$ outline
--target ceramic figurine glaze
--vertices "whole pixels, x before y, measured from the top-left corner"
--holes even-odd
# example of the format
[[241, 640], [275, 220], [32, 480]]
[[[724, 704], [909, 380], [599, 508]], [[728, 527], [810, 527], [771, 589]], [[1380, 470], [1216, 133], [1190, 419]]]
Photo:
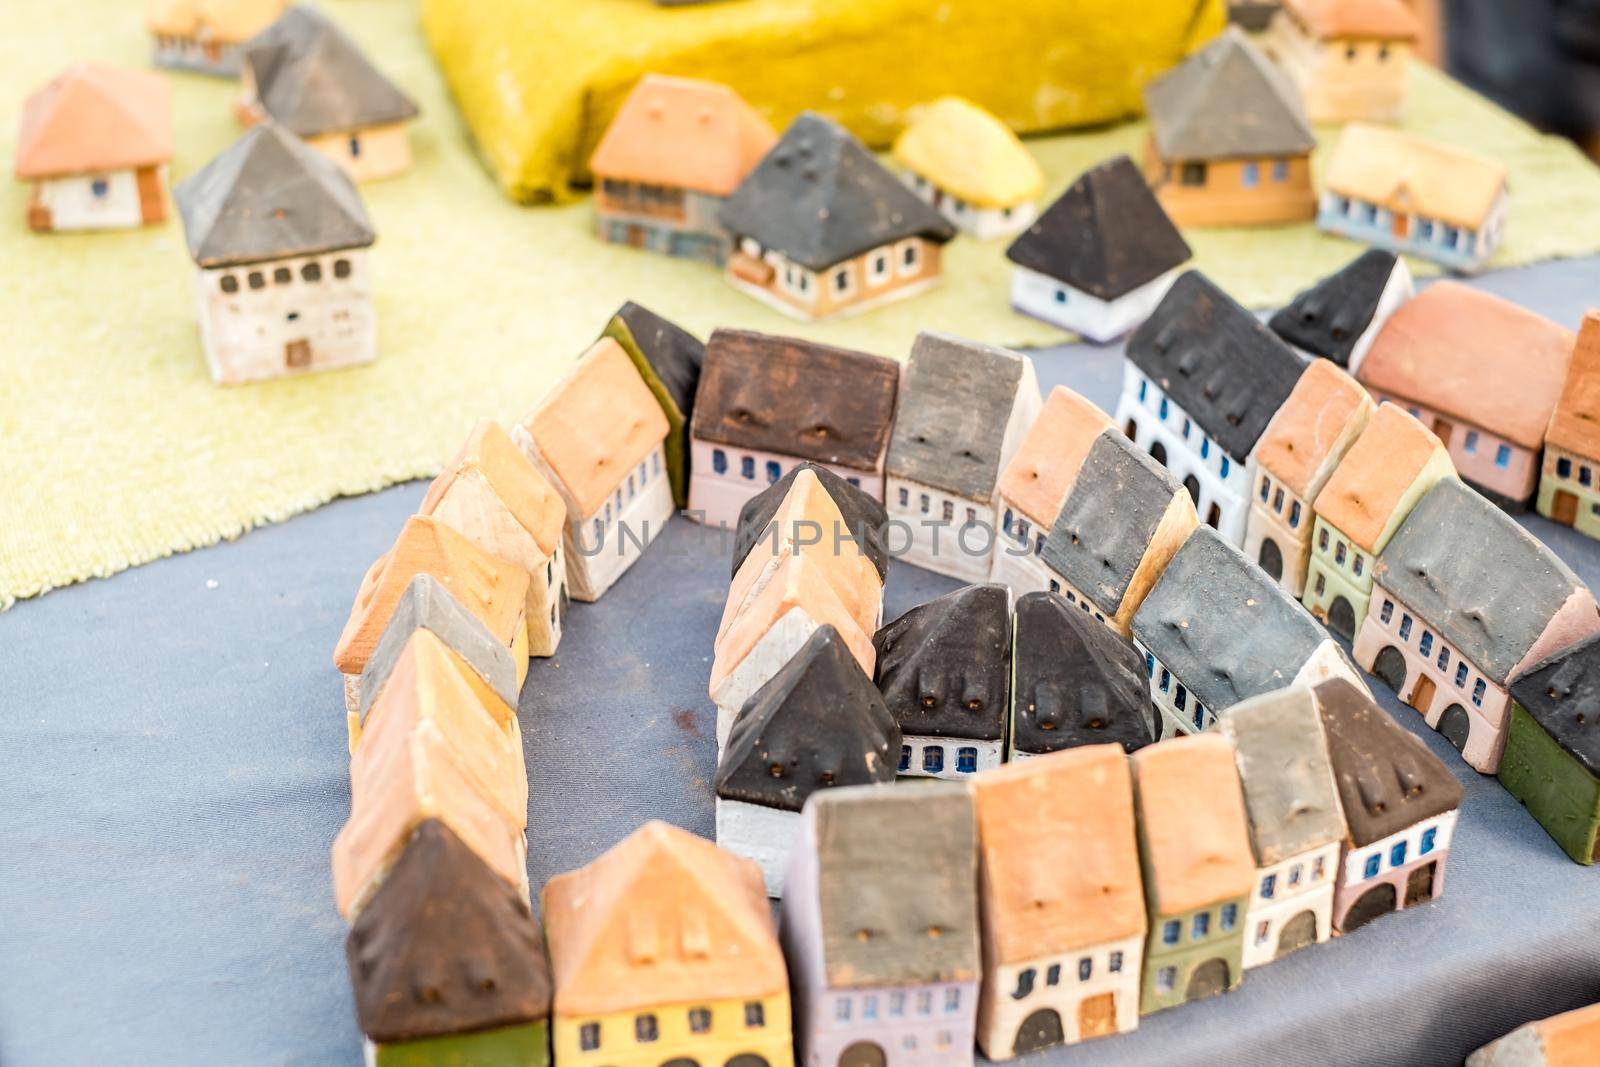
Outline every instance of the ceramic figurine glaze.
[[981, 240], [1012, 234], [1032, 222], [1045, 179], [1038, 164], [1014, 133], [990, 112], [961, 97], [943, 97], [913, 111], [910, 122], [894, 143], [892, 155], [912, 189], [964, 232]]
[[1413, 281], [1405, 260], [1394, 253], [1379, 249], [1368, 249], [1344, 267], [1296, 295], [1290, 304], [1274, 314], [1267, 325], [1283, 340], [1307, 356], [1327, 359], [1355, 375], [1376, 337], [1395, 310], [1413, 296]]
[[1594, 864], [1600, 823], [1600, 726], [1600, 637], [1592, 636], [1558, 652], [1519, 675], [1510, 688], [1512, 701], [1503, 756], [1497, 774], [1503, 786], [1526, 805], [1529, 811], [1576, 863]]
[[1284, 0], [1281, 11], [1273, 18], [1264, 47], [1298, 89], [1310, 121], [1317, 123], [1341, 123], [1358, 121], [1399, 122], [1405, 115], [1409, 78], [1409, 59], [1422, 30], [1416, 14], [1404, 0]]
[[[839, 552], [850, 543], [867, 557], [877, 571], [881, 582], [888, 574], [889, 556], [883, 537], [887, 514], [882, 502], [821, 465], [806, 461], [797, 465], [777, 481], [750, 499], [741, 510], [736, 528], [732, 572], [736, 576], [752, 552], [759, 550], [769, 555], [778, 554], [777, 533], [771, 525], [798, 480], [808, 471], [820, 482], [840, 514], [843, 524], [837, 538]], [[835, 551], [834, 531], [824, 529], [822, 533], [827, 551]]]
[[626, 353], [660, 405], [669, 425], [665, 454], [675, 507], [686, 508], [688, 499], [689, 461], [688, 426], [692, 418], [695, 397], [704, 356], [704, 344], [688, 332], [630, 300], [612, 316], [602, 334], [618, 343]]
[[280, 16], [288, 5], [288, 0], [150, 0], [147, 11], [147, 26], [153, 38], [153, 61], [156, 66], [231, 78], [240, 72], [240, 47]]
[[1590, 311], [1585, 317], [1569, 362], [1564, 386], [1546, 431], [1536, 509], [1544, 516], [1594, 538], [1600, 538], [1600, 490], [1594, 474], [1600, 466], [1600, 312]]

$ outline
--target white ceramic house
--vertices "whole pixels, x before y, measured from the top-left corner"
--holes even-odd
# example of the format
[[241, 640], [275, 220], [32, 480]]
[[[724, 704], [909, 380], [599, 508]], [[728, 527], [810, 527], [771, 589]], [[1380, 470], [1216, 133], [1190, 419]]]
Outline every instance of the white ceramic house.
[[241, 62], [240, 52], [243, 44], [279, 17], [288, 5], [288, 0], [150, 0], [146, 24], [153, 38], [153, 61], [156, 66], [223, 77], [233, 77], [239, 73]]
[[910, 188], [964, 232], [982, 240], [1013, 234], [1033, 221], [1044, 179], [1039, 165], [1013, 131], [991, 113], [963, 98], [946, 96], [913, 110], [911, 121], [896, 140], [892, 154]]

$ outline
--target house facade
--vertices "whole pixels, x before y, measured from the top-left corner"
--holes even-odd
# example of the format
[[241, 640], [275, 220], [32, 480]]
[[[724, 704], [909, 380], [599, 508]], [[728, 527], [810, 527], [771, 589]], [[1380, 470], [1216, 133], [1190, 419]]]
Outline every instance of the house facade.
[[1505, 750], [1497, 774], [1503, 786], [1519, 799], [1573, 860], [1586, 865], [1596, 863], [1600, 829], [1600, 731], [1595, 725], [1600, 707], [1600, 638], [1590, 637], [1553, 655], [1520, 675], [1511, 687], [1512, 703]]
[[1324, 278], [1302, 292], [1270, 318], [1268, 327], [1288, 344], [1309, 358], [1324, 358], [1355, 375], [1381, 329], [1396, 310], [1414, 295], [1413, 281], [1405, 260], [1389, 250], [1368, 249], [1340, 270]]
[[240, 47], [280, 16], [288, 6], [288, 0], [156, 0], [148, 7], [147, 26], [153, 38], [153, 64], [159, 67], [195, 72], [231, 78], [240, 72]]
[[665, 454], [675, 507], [688, 507], [689, 451], [688, 427], [692, 416], [705, 347], [696, 337], [676, 325], [636, 303], [628, 301], [612, 317], [600, 336], [611, 338], [621, 346], [660, 405], [669, 425]]
[[946, 96], [917, 109], [893, 146], [892, 155], [911, 189], [963, 231], [983, 241], [1017, 232], [1032, 222], [1045, 179], [1039, 165], [1010, 128], [986, 110], [963, 98]]
[[1416, 16], [1404, 0], [1363, 0], [1357, 4], [1332, 0], [1286, 0], [1273, 19], [1263, 47], [1299, 90], [1309, 120], [1320, 123], [1342, 123], [1356, 121], [1399, 122], [1404, 116], [1408, 92], [1409, 61], [1421, 29]]
[[1585, 317], [1572, 352], [1562, 392], [1546, 429], [1536, 508], [1541, 515], [1595, 538], [1600, 538], [1600, 486], [1595, 475], [1600, 468], [1600, 312], [1590, 311]]

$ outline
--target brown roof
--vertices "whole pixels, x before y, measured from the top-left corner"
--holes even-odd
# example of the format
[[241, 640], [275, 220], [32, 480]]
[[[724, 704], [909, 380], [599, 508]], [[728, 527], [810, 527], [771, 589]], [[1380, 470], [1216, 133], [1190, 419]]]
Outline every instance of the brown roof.
[[545, 554], [553, 554], [561, 539], [566, 510], [560, 495], [520, 451], [502, 427], [487, 418], [478, 423], [460, 450], [431, 484], [417, 513], [430, 516], [459, 478], [480, 477], [518, 522], [534, 539]]
[[973, 779], [980, 838], [982, 913], [985, 944], [992, 950], [993, 961], [1003, 965], [1074, 951], [1118, 939], [1143, 935], [1146, 925], [1135, 824], [1131, 775], [1121, 744], [1100, 744], [1074, 748], [989, 770]]
[[1589, 458], [1600, 458], [1600, 311], [1592, 311], [1584, 317], [1569, 364], [1564, 387], [1551, 419], [1546, 435], [1546, 443]]
[[998, 492], [1033, 522], [1048, 527], [1054, 520], [1073, 485], [1085, 459], [1098, 436], [1115, 425], [1109, 416], [1095, 404], [1065, 386], [1056, 386], [1049, 394], [1041, 411], [1001, 474]]
[[1506, 167], [1498, 161], [1457, 147], [1428, 140], [1399, 130], [1362, 123], [1350, 123], [1340, 135], [1322, 179], [1326, 188], [1340, 195], [1395, 208], [1477, 230], [1506, 187]]
[[1377, 543], [1405, 492], [1414, 485], [1431, 461], [1448, 455], [1440, 441], [1414, 417], [1393, 403], [1380, 404], [1365, 428], [1313, 501], [1314, 511], [1365, 550], [1377, 553], [1383, 546]]
[[1207, 733], [1170, 740], [1142, 748], [1131, 756], [1136, 792], [1145, 893], [1152, 916], [1172, 916], [1250, 893], [1255, 869], [1242, 792], [1231, 744], [1221, 734]]
[[753, 861], [735, 856], [686, 831], [652, 819], [590, 864], [551, 879], [542, 890], [542, 910], [556, 988], [554, 1011], [559, 1016], [594, 1016], [664, 1005], [732, 999], [759, 999], [788, 992], [787, 974], [759, 870]]
[[730, 88], [713, 82], [651, 73], [643, 76], [622, 104], [591, 157], [590, 168], [596, 176], [673, 186], [720, 196], [730, 195], [778, 139], [770, 124]]
[[1283, 7], [1297, 17], [1319, 38], [1378, 38], [1414, 41], [1420, 33], [1419, 21], [1403, 0], [1284, 0]]
[[138, 168], [167, 162], [173, 154], [173, 127], [170, 83], [164, 75], [97, 64], [74, 65], [29, 96], [23, 105], [15, 158], [15, 175], [21, 179], [37, 179], [89, 172]]
[[265, 28], [282, 14], [289, 0], [152, 0], [148, 8], [147, 23], [153, 33], [185, 37], [205, 36], [224, 44], [241, 43]]
[[1312, 361], [1270, 423], [1257, 445], [1255, 456], [1260, 465], [1301, 497], [1316, 491], [1318, 474], [1326, 475], [1326, 466], [1336, 449], [1349, 441], [1365, 425], [1375, 405], [1358, 382], [1330, 360], [1318, 359]]

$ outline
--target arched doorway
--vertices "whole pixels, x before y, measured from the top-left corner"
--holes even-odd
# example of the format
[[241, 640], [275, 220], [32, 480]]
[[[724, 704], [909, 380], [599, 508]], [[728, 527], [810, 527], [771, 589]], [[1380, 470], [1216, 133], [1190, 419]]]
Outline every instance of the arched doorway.
[[1229, 968], [1227, 962], [1220, 958], [1212, 958], [1199, 965], [1191, 974], [1186, 990], [1185, 997], [1188, 1002], [1217, 995], [1226, 991], [1229, 984]]
[[883, 1049], [878, 1044], [868, 1041], [860, 1041], [850, 1045], [841, 1052], [838, 1062], [838, 1067], [885, 1067], [886, 1057]]
[[1014, 1054], [1019, 1055], [1063, 1043], [1064, 1036], [1061, 1018], [1054, 1009], [1042, 1008], [1028, 1015], [1019, 1027], [1014, 1044]]
[[1281, 550], [1270, 536], [1262, 541], [1258, 557], [1258, 562], [1263, 571], [1275, 581], [1280, 581], [1283, 573], [1283, 558]]
[[1385, 646], [1375, 659], [1373, 673], [1393, 691], [1399, 693], [1404, 685], [1407, 673], [1404, 657], [1394, 646]]
[[1295, 915], [1282, 929], [1279, 936], [1275, 957], [1281, 957], [1299, 949], [1315, 943], [1317, 932], [1316, 916], [1309, 910]]
[[1078, 1016], [1079, 1040], [1117, 1033], [1116, 1008], [1116, 994], [1112, 991], [1088, 997], [1080, 1002]]
[[1397, 899], [1395, 887], [1388, 883], [1383, 883], [1366, 891], [1347, 912], [1341, 927], [1341, 931], [1347, 933], [1362, 926], [1379, 917], [1395, 910]]
[[1157, 462], [1165, 466], [1167, 462], [1167, 453], [1164, 444], [1158, 441], [1151, 443], [1149, 451], [1150, 456]]
[[1327, 614], [1327, 622], [1330, 629], [1347, 640], [1353, 640], [1355, 635], [1355, 619], [1352, 604], [1343, 596], [1337, 594], [1329, 606]]
[[1197, 477], [1193, 473], [1184, 478], [1183, 485], [1191, 497], [1193, 503], [1198, 506], [1200, 498], [1200, 488]]
[[1438, 721], [1437, 730], [1459, 751], [1463, 751], [1470, 735], [1471, 727], [1470, 717], [1462, 705], [1453, 703], [1445, 709]]

